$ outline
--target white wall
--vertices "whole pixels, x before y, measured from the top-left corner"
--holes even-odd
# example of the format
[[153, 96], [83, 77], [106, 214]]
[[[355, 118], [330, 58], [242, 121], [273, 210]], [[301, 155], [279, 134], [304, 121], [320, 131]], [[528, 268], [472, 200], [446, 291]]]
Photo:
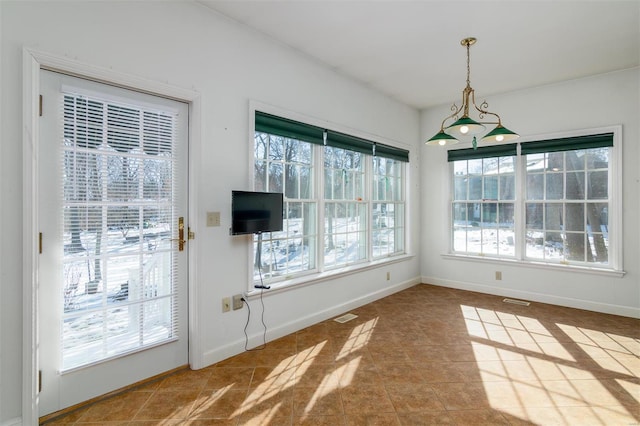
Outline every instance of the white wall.
[[[441, 257], [448, 249], [448, 230], [442, 225], [448, 222], [446, 205], [449, 201], [449, 171], [445, 148], [425, 146], [421, 148], [422, 181], [430, 183], [421, 187], [423, 216], [430, 219], [422, 221], [422, 270], [423, 282], [510, 296], [610, 313], [640, 317], [640, 227], [638, 219], [640, 190], [638, 165], [640, 161], [639, 137], [640, 69], [633, 69], [489, 97], [490, 110], [500, 114], [504, 125], [524, 136], [530, 136], [618, 125], [622, 125], [623, 171], [623, 264], [626, 274], [623, 278], [614, 277], [585, 272], [568, 272], [484, 261], [466, 261]], [[449, 114], [448, 105], [423, 111], [422, 116], [422, 139], [426, 140], [438, 131], [442, 118]], [[503, 272], [503, 281], [496, 281], [494, 273], [497, 269]]]
[[[411, 149], [410, 175], [412, 203], [409, 214], [409, 223], [414, 234], [419, 234], [419, 166], [417, 145], [420, 131], [418, 112], [335, 73], [199, 5], [181, 2], [22, 2], [0, 1], [2, 114], [0, 124], [0, 217], [12, 226], [3, 227], [0, 249], [3, 255], [0, 259], [0, 335], [2, 339], [0, 358], [0, 424], [21, 416], [22, 322], [22, 165], [22, 48], [27, 47], [183, 88], [195, 90], [201, 94], [201, 158], [195, 166], [198, 171], [194, 184], [198, 202], [197, 222], [189, 224], [197, 235], [191, 245], [197, 258], [198, 321], [202, 331], [196, 338], [201, 349], [194, 357], [199, 364], [208, 364], [242, 350], [244, 343], [243, 328], [247, 310], [221, 314], [221, 298], [247, 290], [246, 239], [229, 236], [231, 189], [249, 189], [249, 100], [255, 100], [369, 134], [387, 138]], [[415, 256], [409, 260], [265, 297], [265, 320], [273, 337], [415, 282], [419, 277], [419, 238], [414, 238], [409, 249]], [[205, 228], [205, 211], [221, 211], [222, 227]], [[261, 330], [255, 323], [249, 332], [257, 336]], [[386, 282], [386, 270], [391, 272], [392, 282]]]

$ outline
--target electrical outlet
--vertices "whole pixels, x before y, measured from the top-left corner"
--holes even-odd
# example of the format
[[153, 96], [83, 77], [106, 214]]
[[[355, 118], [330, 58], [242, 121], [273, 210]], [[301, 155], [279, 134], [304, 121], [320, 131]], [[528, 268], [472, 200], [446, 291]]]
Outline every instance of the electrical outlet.
[[231, 299], [228, 297], [226, 297], [222, 299], [222, 313], [230, 311], [231, 305]]
[[390, 279], [390, 272], [386, 272], [386, 280], [389, 281]]
[[502, 272], [500, 271], [495, 271], [495, 280], [502, 280]]
[[220, 226], [220, 212], [207, 212], [206, 221], [206, 226], [209, 227], [215, 227]]
[[235, 294], [237, 295], [233, 295], [232, 302], [233, 300], [233, 306], [232, 304], [233, 310], [237, 310], [242, 308], [243, 306], [243, 300], [242, 302], [243, 295], [241, 294]]

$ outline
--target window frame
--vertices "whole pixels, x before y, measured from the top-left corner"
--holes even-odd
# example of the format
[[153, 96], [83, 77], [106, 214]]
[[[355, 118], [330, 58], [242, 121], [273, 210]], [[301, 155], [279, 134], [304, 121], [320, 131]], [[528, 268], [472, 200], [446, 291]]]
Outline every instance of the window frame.
[[[512, 155], [491, 155], [457, 160], [452, 162], [453, 172], [452, 176], [453, 180], [451, 200], [449, 206], [451, 213], [451, 232], [450, 236], [451, 252], [454, 252], [456, 236], [454, 204], [463, 204], [465, 212], [469, 212], [469, 206], [479, 205], [480, 222], [484, 224], [485, 209], [495, 206], [496, 220], [491, 222], [494, 226], [478, 226], [481, 233], [480, 250], [472, 252], [468, 250], [459, 252], [464, 254], [477, 253], [476, 256], [504, 259], [515, 259], [517, 255], [517, 248], [514, 244], [513, 254], [500, 254], [499, 235], [503, 232], [507, 232], [511, 228], [515, 240], [517, 216], [517, 176], [515, 146]], [[466, 173], [462, 175], [470, 181], [465, 185], [465, 198], [457, 199], [455, 180], [460, 176], [455, 174], [455, 161], [467, 161]], [[501, 206], [512, 205], [513, 226], [509, 228], [500, 227], [499, 220], [501, 212]], [[494, 253], [484, 251], [484, 236], [486, 232], [491, 230], [495, 231], [497, 245]], [[501, 193], [501, 182], [504, 177], [511, 177], [513, 182], [513, 198], [502, 198]], [[486, 183], [490, 177], [496, 177], [496, 198], [486, 198]], [[498, 164], [497, 173], [493, 175], [486, 173], [484, 160], [497, 159]], [[480, 197], [476, 198], [470, 197], [472, 191], [470, 180], [474, 178], [479, 181]], [[512, 171], [501, 173], [501, 159], [511, 158]], [[480, 173], [471, 173], [469, 169], [469, 161], [481, 161]], [[468, 248], [468, 235], [464, 245]], [[470, 222], [467, 215], [465, 222]]]
[[[515, 259], [506, 257], [477, 255], [470, 253], [455, 252], [453, 248], [453, 217], [454, 187], [453, 183], [454, 173], [454, 165], [452, 160], [447, 168], [448, 202], [448, 243], [447, 252], [442, 254], [442, 257], [455, 259], [503, 264], [517, 264], [530, 266], [535, 268], [568, 270], [579, 272], [595, 273], [612, 276], [621, 277], [625, 274], [623, 267], [623, 229], [622, 212], [623, 208], [622, 189], [622, 126], [617, 124], [612, 126], [602, 127], [522, 137], [517, 142], [517, 153], [515, 157], [516, 194], [515, 203], [515, 234], [516, 238]], [[521, 154], [521, 147], [524, 143], [566, 138], [576, 138], [594, 135], [612, 132], [613, 136], [613, 146], [609, 147], [608, 183], [609, 223], [609, 257], [608, 265], [568, 262], [549, 262], [542, 259], [526, 258], [525, 236], [526, 232], [526, 179], [527, 173], [525, 161], [525, 155]]]
[[[401, 200], [392, 201], [396, 203], [403, 203], [402, 222], [403, 236], [401, 240], [404, 248], [399, 252], [394, 252], [382, 257], [373, 257], [372, 236], [372, 187], [374, 178], [373, 167], [373, 154], [364, 151], [363, 142], [375, 145], [374, 149], [381, 147], [384, 157], [404, 163], [408, 163], [411, 150], [400, 143], [364, 133], [332, 123], [328, 123], [305, 115], [287, 111], [255, 101], [250, 101], [249, 116], [249, 133], [251, 142], [248, 159], [250, 188], [254, 189], [255, 176], [254, 172], [255, 146], [256, 112], [302, 123], [326, 129], [326, 138], [330, 140], [324, 144], [311, 143], [314, 164], [313, 189], [315, 196], [311, 200], [317, 202], [316, 221], [316, 243], [315, 250], [317, 257], [314, 268], [262, 281], [271, 287], [272, 291], [285, 289], [296, 286], [311, 284], [344, 275], [362, 271], [384, 264], [400, 262], [413, 257], [409, 249], [409, 172], [409, 164], [402, 164], [401, 169], [402, 190]], [[363, 153], [364, 183], [364, 199], [356, 202], [366, 204], [366, 258], [346, 265], [325, 266], [324, 248], [326, 235], [325, 222], [325, 202], [333, 202], [325, 198], [324, 189], [325, 170], [324, 147], [343, 148], [345, 143], [354, 143], [353, 151]], [[258, 282], [254, 280], [254, 236], [248, 236], [247, 253], [247, 279], [249, 296], [258, 291], [254, 287]], [[334, 200], [339, 203], [345, 200]]]

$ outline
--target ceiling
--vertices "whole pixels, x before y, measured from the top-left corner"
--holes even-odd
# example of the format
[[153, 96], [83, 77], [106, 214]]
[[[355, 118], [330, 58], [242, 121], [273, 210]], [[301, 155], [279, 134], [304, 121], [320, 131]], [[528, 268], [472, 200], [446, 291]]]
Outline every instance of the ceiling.
[[421, 109], [458, 100], [466, 84], [466, 53], [460, 42], [464, 37], [474, 36], [479, 40], [471, 49], [471, 84], [479, 101], [490, 95], [634, 67], [640, 65], [640, 0], [533, 1], [511, 0], [496, 1], [374, 0], [265, 0], [247, 1], [199, 0], [198, 2], [287, 46], [344, 75], [348, 76], [413, 107]]

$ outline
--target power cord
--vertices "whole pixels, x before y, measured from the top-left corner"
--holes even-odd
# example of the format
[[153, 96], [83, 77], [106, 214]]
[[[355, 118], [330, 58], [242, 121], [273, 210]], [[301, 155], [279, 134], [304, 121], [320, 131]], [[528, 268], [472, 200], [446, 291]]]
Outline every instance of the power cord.
[[265, 289], [270, 289], [270, 286], [264, 286], [260, 264], [259, 267], [260, 285], [256, 285], [253, 287], [260, 289], [260, 299], [262, 308], [261, 319], [264, 331], [263, 334], [263, 344], [257, 347], [248, 350], [248, 338], [247, 329], [250, 321], [251, 313], [251, 309], [249, 304], [247, 300], [243, 297], [241, 299], [247, 307], [248, 311], [247, 320], [244, 327], [245, 341], [245, 351], [253, 351], [262, 350], [266, 348], [266, 339], [267, 327], [264, 320], [265, 304], [264, 306], [263, 294]]

